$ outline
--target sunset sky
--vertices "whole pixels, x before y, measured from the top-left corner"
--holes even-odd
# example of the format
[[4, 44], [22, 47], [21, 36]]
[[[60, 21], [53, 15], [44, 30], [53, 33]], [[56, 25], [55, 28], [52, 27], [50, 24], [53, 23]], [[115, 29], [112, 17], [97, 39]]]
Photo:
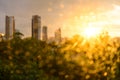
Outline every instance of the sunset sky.
[[0, 0], [0, 32], [4, 33], [5, 29], [5, 15], [12, 16], [16, 17], [15, 18], [16, 28], [17, 29], [25, 35], [25, 37], [27, 37], [31, 36], [31, 21], [32, 15], [37, 15], [41, 16], [42, 26], [44, 25], [48, 26], [48, 32], [49, 36], [54, 36], [54, 33], [56, 29], [61, 28], [62, 30], [62, 36], [68, 36], [70, 37], [76, 34], [81, 34], [84, 28], [91, 26], [96, 27], [100, 27], [108, 31], [111, 36], [120, 36], [120, 0]]

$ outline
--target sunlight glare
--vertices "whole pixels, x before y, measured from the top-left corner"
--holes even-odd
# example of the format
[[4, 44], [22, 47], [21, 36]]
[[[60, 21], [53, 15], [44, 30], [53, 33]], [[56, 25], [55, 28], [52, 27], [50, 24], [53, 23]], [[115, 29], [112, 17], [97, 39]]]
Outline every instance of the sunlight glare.
[[95, 37], [98, 35], [100, 35], [101, 31], [101, 28], [97, 27], [88, 27], [84, 29], [83, 33], [84, 37], [88, 38]]

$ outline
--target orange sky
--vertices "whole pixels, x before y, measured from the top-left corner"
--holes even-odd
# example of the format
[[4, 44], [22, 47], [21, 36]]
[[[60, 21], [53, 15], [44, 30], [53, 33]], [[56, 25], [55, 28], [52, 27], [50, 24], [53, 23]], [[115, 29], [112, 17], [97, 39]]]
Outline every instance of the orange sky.
[[102, 27], [106, 29], [112, 37], [113, 36], [119, 36], [120, 34], [120, 1], [118, 0], [0, 0], [0, 32], [3, 32], [4, 34], [5, 22], [5, 15], [15, 16], [16, 24], [16, 29], [19, 29], [25, 36], [26, 37], [31, 36], [31, 21], [32, 15], [40, 15], [42, 18], [42, 26], [45, 25], [49, 26], [48, 27], [48, 32], [49, 36], [54, 36], [54, 31], [58, 28], [60, 27], [62, 30], [62, 36], [70, 36], [70, 37], [76, 34], [80, 34], [83, 30], [84, 27], [88, 27], [88, 25], [90, 25], [96, 27]]

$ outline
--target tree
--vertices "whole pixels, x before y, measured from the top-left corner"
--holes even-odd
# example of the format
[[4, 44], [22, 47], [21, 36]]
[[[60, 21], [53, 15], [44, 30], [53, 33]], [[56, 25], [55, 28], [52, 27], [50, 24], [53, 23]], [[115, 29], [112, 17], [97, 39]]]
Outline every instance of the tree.
[[24, 37], [24, 34], [20, 33], [22, 32], [17, 31], [13, 34], [13, 38], [16, 39], [21, 39], [23, 35]]

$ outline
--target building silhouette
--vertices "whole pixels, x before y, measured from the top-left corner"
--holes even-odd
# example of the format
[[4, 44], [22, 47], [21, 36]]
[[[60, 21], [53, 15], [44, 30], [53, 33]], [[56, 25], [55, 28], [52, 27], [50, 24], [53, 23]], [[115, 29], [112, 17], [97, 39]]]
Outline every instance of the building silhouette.
[[32, 16], [32, 38], [34, 38], [38, 40], [41, 40], [41, 17], [37, 15], [33, 15], [35, 16]]
[[47, 26], [43, 26], [42, 31], [42, 39], [43, 41], [47, 41], [48, 37], [47, 32]]
[[14, 16], [6, 16], [6, 20], [5, 18], [6, 22], [5, 25], [6, 27], [5, 31], [6, 29], [5, 33], [5, 36], [7, 40], [14, 38], [13, 37], [13, 35], [15, 31], [15, 21]]
[[56, 30], [55, 33], [55, 41], [56, 43], [60, 43], [61, 41], [61, 29], [60, 28]]

